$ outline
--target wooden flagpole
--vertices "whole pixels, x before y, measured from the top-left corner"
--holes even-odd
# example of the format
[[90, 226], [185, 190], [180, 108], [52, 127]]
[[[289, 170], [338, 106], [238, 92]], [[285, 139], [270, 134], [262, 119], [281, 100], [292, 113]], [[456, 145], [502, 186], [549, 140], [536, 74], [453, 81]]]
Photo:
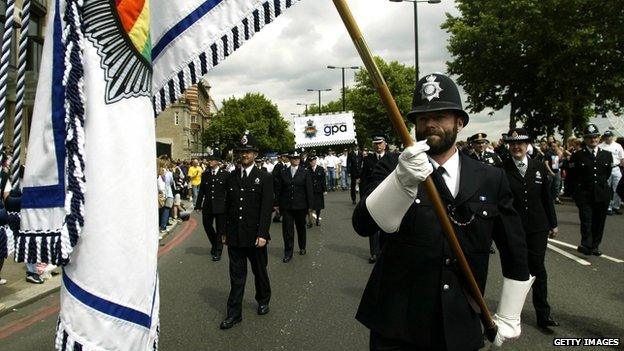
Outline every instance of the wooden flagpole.
[[[381, 98], [390, 119], [403, 144], [407, 147], [413, 145], [413, 141], [394, 99], [379, 69], [376, 64], [359, 28], [345, 0], [333, 0], [337, 9], [376, 88]], [[487, 306], [457, 238], [454, 228], [449, 219], [440, 196], [431, 178], [429, 176], [424, 182], [425, 189], [434, 206], [435, 211], [440, 221], [449, 243], [467, 283], [467, 290], [479, 307], [481, 312], [480, 316], [485, 328], [487, 338], [493, 342], [497, 332], [497, 327]]]

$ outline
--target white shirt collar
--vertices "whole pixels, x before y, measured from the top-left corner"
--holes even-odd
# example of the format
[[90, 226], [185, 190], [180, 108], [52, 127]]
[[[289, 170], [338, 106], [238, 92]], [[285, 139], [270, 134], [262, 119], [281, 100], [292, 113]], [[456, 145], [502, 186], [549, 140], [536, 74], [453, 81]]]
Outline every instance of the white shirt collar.
[[[445, 171], [442, 176], [448, 189], [455, 198], [459, 190], [460, 170], [460, 160], [459, 153], [456, 148], [454, 153], [442, 166], [444, 167]], [[436, 170], [440, 165], [436, 161], [429, 157], [430, 162], [432, 163]]]
[[[252, 163], [252, 165], [248, 167], [243, 169], [247, 171], [247, 176], [249, 176], [252, 170], [255, 166], [256, 165]], [[243, 176], [243, 172], [241, 169], [241, 177]]]
[[212, 172], [217, 173], [219, 171], [220, 167], [218, 166], [214, 168], [212, 168]]
[[380, 154], [376, 153], [375, 154], [378, 159], [382, 158], [385, 154], [385, 151], [381, 153]]

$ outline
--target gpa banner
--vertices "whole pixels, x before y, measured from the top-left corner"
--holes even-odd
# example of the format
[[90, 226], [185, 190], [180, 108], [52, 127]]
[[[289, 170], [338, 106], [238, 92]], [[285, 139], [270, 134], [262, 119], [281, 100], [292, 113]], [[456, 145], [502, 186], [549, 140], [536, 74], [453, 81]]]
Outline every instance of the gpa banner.
[[312, 147], [356, 143], [356, 132], [355, 130], [353, 112], [348, 111], [336, 113], [313, 115], [295, 117], [294, 122], [295, 143], [297, 148], [304, 147]]
[[[34, 107], [23, 185], [20, 229], [15, 238], [15, 258], [17, 262], [50, 263], [64, 266], [60, 296], [61, 308], [57, 325], [55, 349], [93, 351], [116, 350], [148, 351], [158, 349], [159, 325], [159, 296], [157, 267], [158, 239], [158, 213], [155, 123], [154, 116], [181, 97], [185, 90], [293, 4], [297, 0], [51, 0], [42, 61]], [[6, 240], [8, 235], [0, 235], [0, 245]]]

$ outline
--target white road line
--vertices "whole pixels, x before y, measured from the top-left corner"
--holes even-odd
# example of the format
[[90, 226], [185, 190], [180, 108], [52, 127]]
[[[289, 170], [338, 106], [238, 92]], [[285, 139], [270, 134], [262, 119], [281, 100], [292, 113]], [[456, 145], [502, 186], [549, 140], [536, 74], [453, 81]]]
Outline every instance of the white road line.
[[[548, 239], [548, 241], [557, 244], [570, 248], [575, 249], [577, 248], [577, 246], [561, 241], [554, 239]], [[609, 256], [603, 254], [603, 255], [599, 256], [605, 259], [610, 260], [616, 263], [624, 263], [624, 260], [623, 260]]]
[[591, 265], [591, 263], [587, 261], [569, 253], [561, 249], [550, 244], [547, 244], [547, 247], [552, 250], [568, 258], [573, 260], [582, 265], [587, 266]]

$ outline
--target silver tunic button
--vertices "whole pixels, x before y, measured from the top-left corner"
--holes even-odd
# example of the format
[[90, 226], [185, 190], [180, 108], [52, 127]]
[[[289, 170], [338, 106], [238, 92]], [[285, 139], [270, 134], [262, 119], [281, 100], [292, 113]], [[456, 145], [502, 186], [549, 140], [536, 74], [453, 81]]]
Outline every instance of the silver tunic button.
[[488, 212], [486, 211], [484, 211], [482, 212], [483, 216], [487, 216], [488, 214]]
[[242, 220], [242, 216], [240, 216], [239, 219]]
[[243, 201], [243, 198], [240, 198], [240, 201]]
[[416, 204], [420, 204], [421, 200], [417, 198], [415, 201]]
[[445, 261], [445, 265], [448, 266], [451, 264], [451, 260], [450, 258], [446, 258]]
[[448, 291], [450, 288], [451, 287], [447, 284], [444, 284], [443, 287], [443, 291]]

